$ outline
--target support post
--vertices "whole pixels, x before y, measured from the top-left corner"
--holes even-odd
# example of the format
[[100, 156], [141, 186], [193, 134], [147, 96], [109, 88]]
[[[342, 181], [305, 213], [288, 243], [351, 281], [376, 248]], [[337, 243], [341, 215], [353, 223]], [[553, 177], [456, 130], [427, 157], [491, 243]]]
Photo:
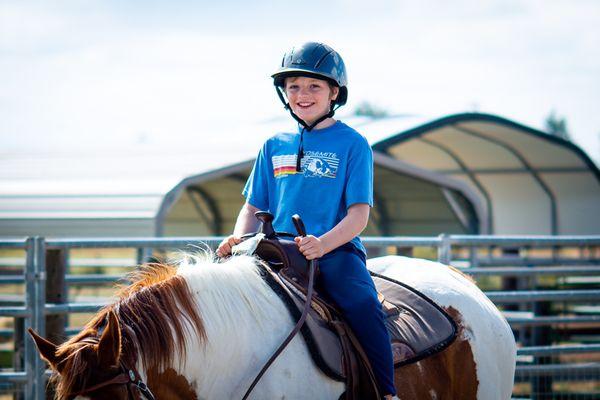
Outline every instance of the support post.
[[[65, 304], [68, 299], [68, 292], [66, 282], [66, 277], [68, 261], [68, 254], [66, 249], [48, 249], [46, 252], [46, 270], [47, 278], [45, 286], [46, 292], [46, 303]], [[56, 344], [62, 344], [66, 339], [65, 328], [67, 325], [68, 315], [64, 314], [54, 314], [45, 316], [46, 330], [46, 338]], [[50, 400], [54, 399], [54, 387], [48, 386], [46, 390], [46, 400]]]
[[[501, 282], [501, 290], [506, 291], [517, 291], [522, 289], [522, 278], [516, 277], [502, 277]], [[525, 346], [529, 345], [527, 341], [528, 339], [526, 334], [529, 329], [528, 327], [522, 327], [514, 330], [515, 338], [521, 345]], [[502, 248], [502, 256], [507, 257], [519, 258], [519, 248]], [[504, 305], [504, 310], [509, 311], [515, 311], [524, 310], [524, 305], [515, 303], [513, 304], [508, 304]], [[494, 252], [491, 248], [489, 252]]]
[[153, 253], [153, 249], [151, 248], [143, 247], [145, 248], [138, 248], [137, 251], [136, 258], [136, 262], [138, 266], [144, 263], [152, 260]]
[[[28, 335], [24, 328], [25, 324], [25, 318], [19, 317], [14, 317], [14, 328], [13, 341], [14, 345], [13, 360], [13, 366], [15, 371], [25, 371], [25, 341]], [[25, 400], [23, 390], [16, 390], [13, 397], [14, 400]]]
[[438, 236], [441, 241], [438, 248], [438, 262], [446, 265], [450, 265], [451, 259], [452, 258], [451, 251], [451, 245], [449, 236], [446, 234], [441, 234]]
[[[553, 389], [553, 377], [549, 375], [547, 376], [542, 375], [531, 377], [532, 399], [538, 400], [546, 399], [552, 397]], [[552, 331], [550, 326], [536, 326], [538, 327], [533, 327], [531, 341], [533, 346], [548, 346], [552, 344]], [[551, 302], [543, 302], [542, 301], [534, 303], [534, 316], [547, 316], [551, 315]], [[552, 356], [536, 356], [534, 363], [536, 365], [544, 365], [552, 363]]]
[[[46, 271], [47, 275], [46, 286], [46, 301], [49, 303], [63, 304], [67, 302], [68, 293], [65, 279], [67, 266], [67, 253], [65, 249], [51, 249], [46, 251]], [[65, 339], [65, 328], [67, 320], [67, 315], [63, 314], [46, 315], [46, 337], [55, 344], [61, 344]]]
[[[26, 319], [25, 326], [25, 330], [30, 327], [40, 335], [45, 337], [45, 283], [46, 279], [45, 272], [45, 239], [42, 237], [29, 237], [26, 243], [27, 258], [25, 275], [26, 287], [26, 307], [29, 315]], [[24, 337], [25, 349], [25, 371], [28, 377], [28, 381], [25, 388], [25, 398], [33, 400], [45, 400], [45, 364], [39, 356], [35, 347], [35, 344], [30, 337]]]

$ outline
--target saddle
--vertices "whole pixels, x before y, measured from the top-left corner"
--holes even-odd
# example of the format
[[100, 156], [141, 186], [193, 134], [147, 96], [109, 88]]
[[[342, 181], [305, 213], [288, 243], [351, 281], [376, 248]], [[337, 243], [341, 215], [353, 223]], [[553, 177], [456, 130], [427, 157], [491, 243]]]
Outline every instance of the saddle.
[[[247, 252], [255, 254], [261, 261], [263, 277], [272, 289], [285, 303], [293, 319], [298, 320], [306, 313], [305, 320], [300, 329], [314, 362], [329, 378], [346, 383], [346, 390], [341, 398], [348, 400], [381, 398], [372, 369], [362, 347], [336, 305], [329, 302], [316, 291], [310, 292], [309, 262], [300, 252], [293, 239], [296, 235], [274, 231], [272, 225], [273, 215], [263, 211], [255, 213], [261, 224], [259, 232], [245, 236], [244, 239], [255, 242], [247, 247]], [[416, 362], [441, 351], [451, 344], [456, 337], [456, 325], [452, 318], [430, 299], [412, 287], [370, 271], [378, 292], [378, 296], [387, 317], [385, 322], [391, 339], [395, 369]], [[315, 278], [318, 279], [318, 263], [314, 261]], [[310, 308], [306, 303], [308, 293], [311, 297]], [[299, 219], [294, 222], [299, 229], [298, 223]]]

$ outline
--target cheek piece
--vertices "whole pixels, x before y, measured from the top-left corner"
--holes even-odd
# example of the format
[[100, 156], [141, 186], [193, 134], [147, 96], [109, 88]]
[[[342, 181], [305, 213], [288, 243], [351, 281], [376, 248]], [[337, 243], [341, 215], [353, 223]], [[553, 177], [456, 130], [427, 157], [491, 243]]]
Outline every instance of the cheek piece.
[[335, 112], [341, 105], [335, 106], [336, 102], [333, 99], [330, 104], [329, 112], [323, 115], [316, 120], [313, 124], [309, 125], [303, 120], [294, 113], [290, 105], [286, 100], [284, 96], [283, 89], [279, 86], [276, 85], [276, 91], [280, 99], [285, 106], [284, 108], [288, 110], [293, 118], [301, 125], [303, 126], [300, 137], [299, 149], [298, 149], [296, 165], [296, 172], [301, 172], [301, 161], [304, 156], [303, 147], [303, 135], [305, 130], [310, 132], [317, 125], [321, 122], [326, 119], [334, 116]]

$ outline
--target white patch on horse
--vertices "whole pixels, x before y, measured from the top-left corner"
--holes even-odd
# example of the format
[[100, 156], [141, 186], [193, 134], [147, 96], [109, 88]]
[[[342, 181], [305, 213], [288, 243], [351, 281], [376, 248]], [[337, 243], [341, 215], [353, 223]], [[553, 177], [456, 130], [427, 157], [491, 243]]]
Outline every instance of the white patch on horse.
[[463, 335], [470, 343], [476, 365], [477, 377], [479, 382], [477, 395], [478, 399], [503, 400], [511, 397], [516, 359], [516, 345], [509, 325], [495, 306], [476, 285], [457, 272], [439, 263], [426, 260], [395, 256], [390, 256], [368, 260], [368, 268], [373, 271], [410, 285], [421, 291], [442, 307], [452, 307], [461, 313], [464, 321], [468, 321], [469, 325], [464, 326]]
[[[206, 343], [202, 343], [192, 334], [187, 340], [187, 359], [183, 361], [184, 369], [179, 372], [191, 382], [196, 380], [198, 398], [241, 398], [263, 365], [291, 330], [294, 324], [285, 305], [259, 275], [255, 259], [247, 256], [231, 257], [227, 262], [217, 263], [197, 257], [193, 262], [183, 262], [177, 273], [185, 278], [196, 299], [207, 335]], [[344, 390], [344, 384], [329, 379], [313, 364], [304, 341], [298, 335], [288, 346], [267, 371], [249, 397], [256, 399], [302, 396], [306, 398], [338, 398]]]
[[438, 398], [436, 391], [434, 389], [430, 389], [429, 392], [429, 393], [431, 400], [437, 400]]

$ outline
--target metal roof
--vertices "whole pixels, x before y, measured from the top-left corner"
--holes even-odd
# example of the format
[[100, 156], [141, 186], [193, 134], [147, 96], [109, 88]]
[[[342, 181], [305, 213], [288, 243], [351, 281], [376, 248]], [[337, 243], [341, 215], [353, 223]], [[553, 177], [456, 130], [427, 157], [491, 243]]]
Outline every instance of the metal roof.
[[600, 172], [588, 155], [573, 143], [495, 115], [475, 113], [453, 115], [431, 121], [391, 136], [373, 144], [373, 148], [405, 162], [463, 181], [479, 194], [486, 204], [491, 234], [585, 234], [598, 233], [600, 229]]
[[[377, 206], [373, 214], [380, 222], [369, 231], [381, 234], [428, 233], [441, 230], [451, 233], [471, 232], [474, 219], [479, 233], [545, 233], [552, 233], [552, 219], [559, 233], [598, 233], [599, 175], [597, 167], [577, 146], [508, 120], [485, 114], [461, 114], [435, 120], [416, 116], [403, 116], [374, 119], [361, 116], [342, 119], [365, 135], [375, 150]], [[90, 149], [49, 153], [0, 154], [0, 236], [38, 235], [53, 236], [82, 236], [175, 234], [201, 222], [207, 234], [225, 230], [234, 222], [241, 195], [239, 190], [262, 143], [275, 132], [294, 126], [288, 117], [254, 125], [237, 127], [224, 126], [190, 139], [185, 146], [176, 146]], [[188, 202], [186, 207], [175, 206], [179, 201]], [[199, 212], [204, 218], [196, 219]]]

